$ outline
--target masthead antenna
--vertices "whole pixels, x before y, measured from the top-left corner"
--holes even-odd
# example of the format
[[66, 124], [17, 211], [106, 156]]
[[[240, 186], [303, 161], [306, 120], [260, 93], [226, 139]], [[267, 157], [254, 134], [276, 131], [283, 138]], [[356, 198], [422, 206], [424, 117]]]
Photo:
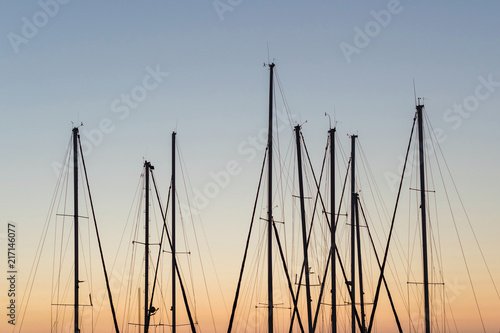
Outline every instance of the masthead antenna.
[[270, 55], [269, 46], [269, 42], [267, 42], [267, 48], [268, 60], [268, 64], [272, 63], [270, 61]]
[[83, 122], [77, 121], [80, 122], [80, 125], [75, 125], [75, 124], [72, 120], [71, 122], [72, 128], [78, 128], [84, 126]]
[[416, 88], [415, 85], [415, 80], [413, 77], [413, 85], [414, 91], [415, 107], [417, 106]]
[[331, 119], [330, 115], [326, 112], [325, 111], [325, 116], [328, 116], [329, 120], [329, 128], [332, 129], [331, 124]]

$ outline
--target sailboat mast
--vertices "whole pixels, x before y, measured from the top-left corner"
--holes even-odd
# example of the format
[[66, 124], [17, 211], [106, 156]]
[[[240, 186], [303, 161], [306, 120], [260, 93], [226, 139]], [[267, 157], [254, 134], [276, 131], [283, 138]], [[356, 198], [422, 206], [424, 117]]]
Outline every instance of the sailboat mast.
[[418, 131], [419, 141], [420, 186], [421, 202], [420, 206], [421, 208], [422, 232], [423, 267], [425, 313], [425, 321], [426, 333], [430, 333], [430, 311], [429, 290], [428, 267], [427, 240], [426, 210], [426, 199], [425, 176], [425, 165], [423, 135], [424, 137], [423, 128], [423, 103], [421, 106], [420, 101], [416, 107], [417, 111]]
[[356, 198], [355, 187], [355, 140], [357, 137], [357, 135], [352, 135], [351, 138], [351, 279], [350, 283], [351, 291], [351, 321], [352, 333], [356, 333], [356, 324], [355, 315], [356, 311], [355, 294], [355, 202]]
[[138, 324], [139, 322], [138, 328], [138, 332], [140, 333], [141, 329], [141, 291], [139, 286], [138, 291]]
[[330, 200], [330, 212], [331, 210], [330, 219], [331, 243], [331, 277], [332, 293], [331, 297], [332, 307], [331, 321], [332, 329], [332, 333], [337, 333], [336, 321], [337, 323], [336, 304], [336, 283], [335, 279], [336, 275], [336, 255], [335, 257], [336, 244], [335, 231], [336, 233], [335, 196], [335, 145], [334, 147], [336, 129], [334, 128], [329, 130], [330, 138], [330, 189], [331, 193]]
[[149, 161], [145, 161], [145, 217], [145, 279], [144, 294], [145, 292], [144, 300], [144, 333], [148, 333], [149, 325], [149, 303], [148, 299], [149, 285], [149, 186], [149, 177], [151, 165]]
[[362, 333], [366, 332], [364, 300], [363, 277], [361, 251], [360, 229], [359, 214], [359, 195], [357, 192], [355, 195], [355, 200], [356, 222], [356, 228], [358, 263], [359, 279], [360, 301], [361, 323], [361, 329]]
[[268, 226], [267, 233], [268, 239], [267, 243], [268, 253], [268, 332], [273, 333], [273, 283], [272, 260], [272, 242], [273, 238], [272, 236], [273, 232], [272, 228], [273, 222], [272, 207], [272, 162], [273, 140], [273, 71], [275, 64], [273, 63], [269, 64], [270, 72], [269, 105], [269, 118], [268, 141]]
[[175, 206], [176, 198], [175, 175], [175, 149], [176, 133], [175, 130], [172, 134], [172, 181], [171, 179], [172, 187], [172, 249], [172, 332], [175, 333], [176, 331], [176, 222], [175, 217], [176, 219]]
[[78, 226], [79, 226], [78, 221], [78, 143], [77, 145], [78, 137], [78, 128], [74, 127], [72, 131], [73, 137], [73, 143], [74, 181], [74, 332], [79, 333], [79, 279], [79, 256], [78, 233], [79, 235]]
[[310, 276], [308, 259], [307, 242], [307, 230], [305, 216], [304, 190], [303, 187], [302, 162], [301, 154], [300, 135], [300, 124], [295, 126], [297, 153], [298, 167], [299, 189], [300, 198], [301, 218], [302, 235], [303, 245], [303, 250], [305, 271], [306, 289], [307, 304], [308, 322], [309, 332], [313, 332], [312, 323], [311, 301], [310, 282]]

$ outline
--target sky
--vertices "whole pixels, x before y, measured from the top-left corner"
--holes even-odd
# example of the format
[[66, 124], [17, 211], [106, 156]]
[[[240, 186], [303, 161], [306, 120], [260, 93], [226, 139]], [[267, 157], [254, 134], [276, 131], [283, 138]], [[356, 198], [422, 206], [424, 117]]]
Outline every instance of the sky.
[[[93, 195], [100, 219], [106, 257], [112, 262], [119, 248], [113, 236], [124, 227], [145, 158], [153, 162], [165, 197], [170, 175], [170, 135], [175, 130], [193, 188], [204, 195], [216, 176], [236, 163], [237, 170], [212, 198], [198, 199], [203, 208], [200, 213], [214, 259], [229, 304], [232, 300], [264, 151], [262, 147], [248, 150], [253, 139], [267, 132], [268, 70], [262, 64], [274, 61], [291, 113], [301, 125], [315, 164], [319, 167], [329, 127], [327, 112], [335, 122], [345, 149], [349, 146], [347, 135], [357, 134], [387, 206], [392, 207], [395, 199], [394, 180], [405, 152], [414, 110], [414, 82], [418, 96], [423, 97], [429, 119], [442, 138], [440, 143], [497, 284], [500, 277], [497, 212], [500, 180], [496, 175], [499, 166], [500, 74], [498, 63], [500, 52], [499, 2], [493, 1], [472, 2], [396, 1], [259, 1], [237, 0], [195, 1], [108, 1], [43, 0], [18, 2], [2, 1], [0, 9], [0, 115], [0, 176], [1, 246], [5, 248], [7, 223], [12, 220], [18, 227], [19, 292], [22, 293], [32, 263], [73, 125], [83, 123], [80, 129]], [[489, 333], [500, 330], [500, 322], [492, 315], [484, 317]], [[225, 310], [217, 309], [218, 331], [223, 331], [228, 319]], [[31, 297], [35, 307], [48, 308], [42, 293]], [[477, 288], [487, 297], [490, 286], [486, 278]], [[500, 308], [500, 299], [484, 300], [485, 305]], [[3, 280], [1, 304], [5, 309], [7, 284]], [[469, 261], [480, 262], [480, 255], [472, 250]], [[41, 276], [50, 275], [51, 267], [40, 267]], [[11, 327], [3, 315], [1, 330]], [[459, 269], [450, 264], [452, 273]], [[471, 324], [470, 332], [479, 329]], [[202, 330], [211, 332], [210, 325]]]

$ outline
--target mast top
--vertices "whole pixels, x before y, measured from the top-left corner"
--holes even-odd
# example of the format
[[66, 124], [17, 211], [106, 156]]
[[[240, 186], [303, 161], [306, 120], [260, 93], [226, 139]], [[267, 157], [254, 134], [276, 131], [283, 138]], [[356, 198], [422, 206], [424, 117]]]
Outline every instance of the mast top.
[[78, 131], [78, 128], [82, 126], [83, 126], [83, 122], [79, 123], [81, 124], [77, 126], [75, 126], [73, 122], [71, 122], [73, 127], [73, 131]]
[[[337, 122], [334, 117], [334, 126], [332, 129], [331, 121], [331, 117], [326, 111], [325, 113], [325, 117], [326, 115], [329, 119], [329, 131], [336, 131], [336, 128]], [[335, 113], [334, 116], [335, 118]]]
[[146, 166], [146, 165], [152, 170], [154, 170], [154, 166], [150, 164], [152, 163], [151, 162], [146, 160], [144, 162], [144, 166]]
[[[424, 107], [424, 99], [425, 98], [421, 97], [416, 98], [418, 99], [418, 104], [416, 106], [417, 108], [421, 108]], [[422, 99], [422, 103], [421, 101]]]
[[325, 113], [325, 117], [326, 115], [329, 119], [329, 126], [330, 130], [332, 130], [331, 121], [331, 117], [330, 116], [326, 111]]

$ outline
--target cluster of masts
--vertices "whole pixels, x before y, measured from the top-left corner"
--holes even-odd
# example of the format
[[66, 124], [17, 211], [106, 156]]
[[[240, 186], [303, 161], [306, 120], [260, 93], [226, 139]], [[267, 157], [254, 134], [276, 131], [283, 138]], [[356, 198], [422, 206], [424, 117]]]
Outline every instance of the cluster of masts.
[[[178, 284], [180, 286], [190, 326], [192, 332], [196, 332], [196, 326], [187, 300], [187, 296], [177, 262], [176, 257], [176, 210], [175, 206], [176, 200], [176, 179], [175, 174], [176, 168], [176, 132], [172, 132], [172, 165], [171, 188], [169, 195], [169, 201], [171, 201], [171, 235], [166, 227], [166, 218], [165, 213], [162, 208], [163, 227], [162, 238], [166, 234], [170, 251], [172, 258], [171, 272], [172, 276], [172, 304], [171, 308], [172, 314], [172, 332], [176, 332], [177, 325], [176, 320], [177, 316], [176, 293]], [[150, 297], [149, 255], [150, 251], [150, 182], [150, 178], [154, 180], [153, 173], [154, 167], [150, 161], [144, 161], [144, 168], [145, 190], [145, 211], [144, 219], [145, 231], [144, 242], [135, 241], [135, 243], [141, 244], [145, 246], [144, 255], [145, 260], [144, 277], [144, 323], [132, 324], [143, 327], [145, 333], [149, 332], [151, 315], [152, 316], [159, 310], [153, 306], [153, 298], [156, 281], [156, 275]], [[78, 157], [80, 152], [82, 159], [84, 170], [85, 164], [82, 154], [78, 127], [74, 127], [72, 131], [73, 153], [74, 195], [74, 313], [74, 333], [80, 332], [80, 317], [79, 284], [81, 283], [79, 275], [79, 246], [78, 241], [79, 229], [78, 188]], [[109, 299], [112, 312], [115, 332], [119, 333], [119, 329], [109, 283], [108, 275], [102, 254], [102, 250], [99, 235], [98, 236], [99, 247], [101, 251], [101, 256]], [[90, 197], [91, 206], [92, 201]]]
[[[321, 284], [321, 290], [316, 310], [313, 311], [311, 294], [310, 269], [308, 253], [309, 240], [306, 225], [303, 178], [302, 171], [301, 125], [295, 126], [297, 165], [300, 206], [303, 258], [302, 270], [298, 284], [300, 288], [294, 292], [290, 279], [272, 212], [273, 202], [273, 96], [274, 62], [268, 65], [270, 72], [269, 101], [269, 122], [267, 150], [267, 232], [267, 332], [272, 333], [275, 326], [274, 319], [275, 303], [273, 297], [273, 244], [276, 239], [287, 280], [290, 296], [293, 302], [293, 313], [289, 327], [291, 332], [296, 317], [301, 332], [316, 332], [317, 320], [322, 297], [326, 281], [326, 275]], [[350, 280], [347, 277], [338, 252], [335, 235], [338, 217], [336, 205], [335, 188], [335, 136], [336, 128], [330, 128], [329, 133], [330, 163], [330, 218], [326, 217], [330, 231], [330, 250], [326, 267], [330, 266], [331, 289], [331, 332], [337, 333], [337, 289], [335, 281], [337, 274], [336, 267], [338, 258], [350, 296], [352, 333], [358, 330], [363, 333], [371, 332], [382, 282], [386, 288], [398, 328], [401, 333], [402, 329], [384, 275], [384, 270], [387, 258], [387, 250], [381, 263], [377, 258], [381, 270], [370, 320], [366, 320], [363, 284], [363, 276], [360, 240], [359, 198], [355, 185], [356, 174], [355, 165], [355, 151], [357, 135], [351, 135], [351, 156], [350, 160], [351, 184], [351, 247]], [[423, 272], [425, 327], [425, 332], [430, 333], [429, 279], [428, 274], [426, 215], [425, 178], [423, 135], [423, 106], [419, 98], [416, 107], [416, 118], [418, 125], [421, 205]], [[232, 333], [249, 243], [248, 239], [238, 281], [227, 333]], [[299, 312], [297, 304], [303, 275], [305, 279], [307, 320]], [[359, 297], [356, 299], [356, 290], [359, 290]], [[360, 313], [358, 314], [357, 305], [359, 305]], [[356, 278], [356, 265], [358, 270]]]
[[[303, 324], [304, 317], [300, 314], [297, 307], [299, 291], [294, 292], [280, 245], [272, 210], [273, 204], [273, 94], [274, 62], [268, 65], [270, 72], [269, 101], [269, 121], [267, 151], [267, 208], [267, 314], [268, 332], [272, 333], [274, 329], [273, 268], [273, 244], [277, 240], [283, 265], [288, 281], [288, 286], [294, 305], [291, 328], [296, 317], [301, 330], [315, 333], [320, 302], [314, 312], [312, 305], [309, 258], [308, 253], [309, 240], [306, 227], [306, 223], [302, 169], [301, 129], [299, 125], [295, 126], [295, 133], [297, 154], [303, 257], [303, 269], [300, 276], [299, 286], [302, 282], [302, 276], [305, 276], [307, 323]], [[381, 263], [379, 260], [380, 274], [371, 319], [367, 323], [364, 307], [364, 298], [361, 253], [360, 248], [360, 233], [358, 197], [355, 186], [355, 146], [357, 135], [352, 135], [350, 164], [351, 180], [351, 247], [350, 280], [346, 278], [343, 265], [342, 269], [350, 296], [351, 310], [351, 327], [353, 333], [358, 329], [363, 333], [371, 332], [380, 289], [383, 282], [389, 292], [384, 276], [384, 272], [387, 256], [387, 250]], [[330, 237], [330, 250], [327, 264], [330, 268], [331, 289], [331, 331], [337, 333], [337, 313], [336, 306], [337, 292], [335, 283], [337, 262], [340, 258], [338, 253], [335, 234], [337, 222], [335, 190], [335, 128], [331, 128], [329, 132], [330, 162], [330, 217], [329, 221]], [[423, 106], [419, 98], [416, 108], [416, 118], [418, 125], [420, 176], [420, 202], [422, 230], [423, 278], [424, 294], [425, 332], [430, 333], [430, 314], [427, 248], [426, 203], [423, 132]], [[176, 254], [175, 163], [176, 133], [172, 132], [172, 149], [171, 208], [171, 234], [169, 236], [163, 215], [164, 230], [167, 234], [172, 260], [171, 272], [172, 276], [172, 332], [176, 333], [176, 293], [177, 283], [181, 286], [192, 333], [196, 331], [196, 326], [190, 313], [176, 259]], [[79, 323], [79, 281], [78, 226], [78, 156], [79, 136], [78, 127], [73, 127], [74, 197], [74, 333], [80, 332]], [[153, 295], [149, 298], [149, 206], [150, 175], [155, 167], [148, 161], [144, 161], [145, 188], [145, 236], [143, 245], [145, 246], [144, 320], [143, 328], [145, 333], [149, 331], [151, 317], [157, 310], [152, 303]], [[240, 273], [227, 332], [232, 332], [248, 247], [248, 240]], [[119, 331], [107, 276], [106, 269], [105, 273], [115, 330]], [[360, 315], [357, 310], [356, 290], [359, 290], [359, 301]], [[399, 331], [402, 332], [401, 327], [391, 300]], [[324, 290], [325, 281], [322, 282], [321, 296]], [[356, 279], [356, 266], [358, 266], [358, 279]]]

